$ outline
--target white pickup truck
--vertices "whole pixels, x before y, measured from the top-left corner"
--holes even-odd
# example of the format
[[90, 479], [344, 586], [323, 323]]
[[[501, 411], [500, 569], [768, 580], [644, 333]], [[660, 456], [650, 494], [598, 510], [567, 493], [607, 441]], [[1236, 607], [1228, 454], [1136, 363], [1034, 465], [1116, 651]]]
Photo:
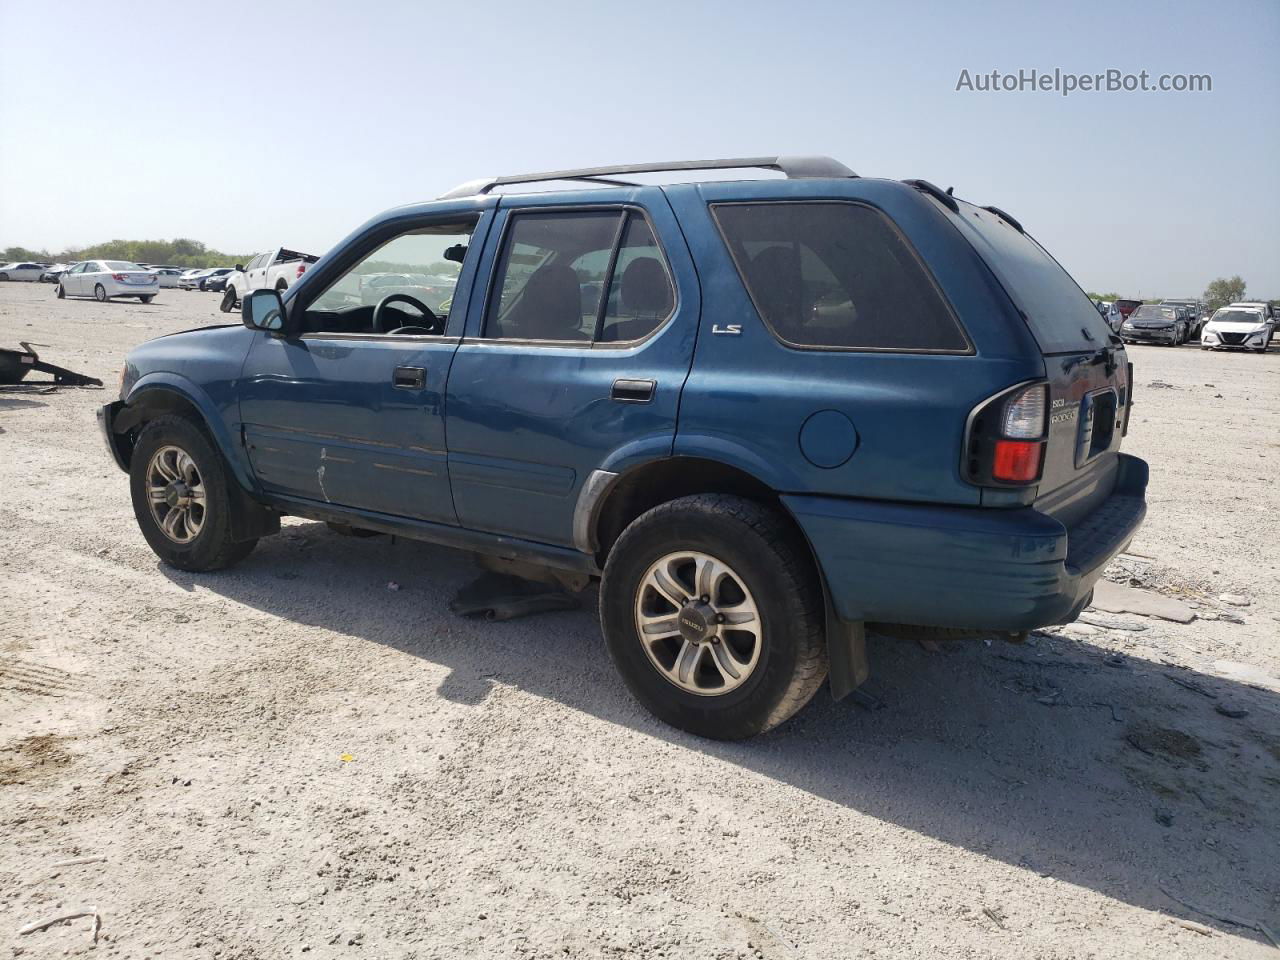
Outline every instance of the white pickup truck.
[[236, 266], [236, 272], [228, 276], [221, 308], [224, 313], [236, 308], [243, 294], [259, 289], [272, 289], [283, 291], [303, 275], [308, 266], [318, 261], [318, 256], [302, 253], [281, 247], [255, 256], [248, 264]]

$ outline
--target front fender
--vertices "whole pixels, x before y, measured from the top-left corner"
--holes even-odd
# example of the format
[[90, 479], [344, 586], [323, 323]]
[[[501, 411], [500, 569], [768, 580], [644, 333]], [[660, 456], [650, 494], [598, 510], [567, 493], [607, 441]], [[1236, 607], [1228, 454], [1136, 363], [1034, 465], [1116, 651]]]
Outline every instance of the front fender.
[[[146, 374], [135, 382], [124, 399], [125, 408], [117, 414], [114, 428], [119, 432], [129, 429], [142, 419], [139, 414], [147, 408], [148, 402], [156, 393], [165, 392], [180, 398], [196, 410], [239, 485], [247, 491], [256, 490], [256, 484], [246, 462], [239, 441], [238, 405], [233, 396], [229, 396], [220, 403], [206, 390], [194, 381], [180, 374], [164, 371]], [[131, 410], [138, 411], [130, 422]]]

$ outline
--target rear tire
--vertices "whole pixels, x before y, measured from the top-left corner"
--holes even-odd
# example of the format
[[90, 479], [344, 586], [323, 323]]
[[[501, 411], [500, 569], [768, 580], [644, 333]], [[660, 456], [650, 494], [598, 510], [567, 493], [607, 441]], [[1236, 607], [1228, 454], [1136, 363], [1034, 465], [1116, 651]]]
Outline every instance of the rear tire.
[[152, 302], [154, 298], [154, 295], [142, 295], [138, 298], [143, 304], [148, 304]]
[[274, 289], [279, 293], [283, 293], [288, 287], [288, 283], [282, 279], [277, 281]]
[[162, 561], [181, 570], [199, 572], [224, 568], [239, 562], [253, 550], [257, 540], [237, 541], [231, 540], [233, 502], [229, 494], [231, 479], [224, 461], [203, 431], [189, 419], [168, 415], [152, 421], [143, 428], [131, 457], [130, 486], [135, 516], [145, 540]]
[[[775, 510], [750, 500], [726, 495], [706, 494], [686, 497], [653, 508], [629, 524], [610, 551], [601, 584], [600, 611], [605, 640], [611, 657], [634, 698], [666, 723], [700, 736], [723, 740], [741, 739], [769, 730], [795, 714], [815, 695], [827, 673], [824, 602], [810, 552], [794, 528]], [[685, 629], [694, 620], [703, 625], [692, 640]], [[646, 643], [641, 636], [641, 619], [647, 620]]]
[[105, 289], [101, 284], [96, 284], [94, 290], [94, 296], [97, 301], [102, 302], [106, 302], [108, 299]]

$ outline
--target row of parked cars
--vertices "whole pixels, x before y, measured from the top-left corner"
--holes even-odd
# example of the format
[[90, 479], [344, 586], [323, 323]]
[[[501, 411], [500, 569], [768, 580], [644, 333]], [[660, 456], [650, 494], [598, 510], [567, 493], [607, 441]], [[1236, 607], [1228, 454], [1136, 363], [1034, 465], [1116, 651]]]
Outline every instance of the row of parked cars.
[[162, 288], [224, 292], [222, 310], [228, 311], [238, 306], [242, 294], [253, 289], [286, 290], [318, 257], [281, 247], [255, 256], [248, 264], [233, 267], [185, 268], [176, 265], [140, 263], [118, 260], [96, 259], [73, 263], [15, 262], [0, 264], [0, 281], [37, 282], [57, 284], [57, 297], [76, 296], [91, 297], [103, 301], [119, 297], [134, 297], [148, 304]]
[[1153, 343], [1175, 346], [1197, 341], [1203, 349], [1247, 349], [1262, 353], [1266, 351], [1280, 322], [1280, 311], [1268, 303], [1259, 301], [1235, 302], [1210, 314], [1200, 301], [1189, 299], [1169, 299], [1154, 305], [1135, 300], [1120, 299], [1115, 301], [1095, 301], [1095, 305], [1113, 331], [1126, 343]]

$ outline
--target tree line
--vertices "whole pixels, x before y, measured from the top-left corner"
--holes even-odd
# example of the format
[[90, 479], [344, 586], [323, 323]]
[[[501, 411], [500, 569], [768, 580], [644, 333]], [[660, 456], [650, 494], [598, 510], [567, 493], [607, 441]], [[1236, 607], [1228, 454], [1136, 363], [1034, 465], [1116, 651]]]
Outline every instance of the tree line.
[[[1232, 303], [1245, 300], [1247, 284], [1238, 274], [1230, 278], [1220, 277], [1210, 283], [1200, 298], [1210, 312]], [[1114, 301], [1120, 299], [1133, 299], [1114, 292], [1106, 293], [1088, 292], [1087, 296], [1096, 301]], [[1163, 303], [1163, 298], [1146, 298], [1142, 303]], [[1276, 303], [1275, 299], [1267, 302]]]
[[248, 261], [254, 254], [230, 254], [215, 250], [200, 241], [184, 238], [170, 240], [114, 240], [85, 247], [73, 247], [54, 253], [47, 250], [35, 250], [13, 245], [0, 252], [0, 261], [17, 261], [58, 262], [69, 263], [89, 259], [107, 259], [158, 264], [166, 264], [183, 267], [207, 267], [230, 266]]

